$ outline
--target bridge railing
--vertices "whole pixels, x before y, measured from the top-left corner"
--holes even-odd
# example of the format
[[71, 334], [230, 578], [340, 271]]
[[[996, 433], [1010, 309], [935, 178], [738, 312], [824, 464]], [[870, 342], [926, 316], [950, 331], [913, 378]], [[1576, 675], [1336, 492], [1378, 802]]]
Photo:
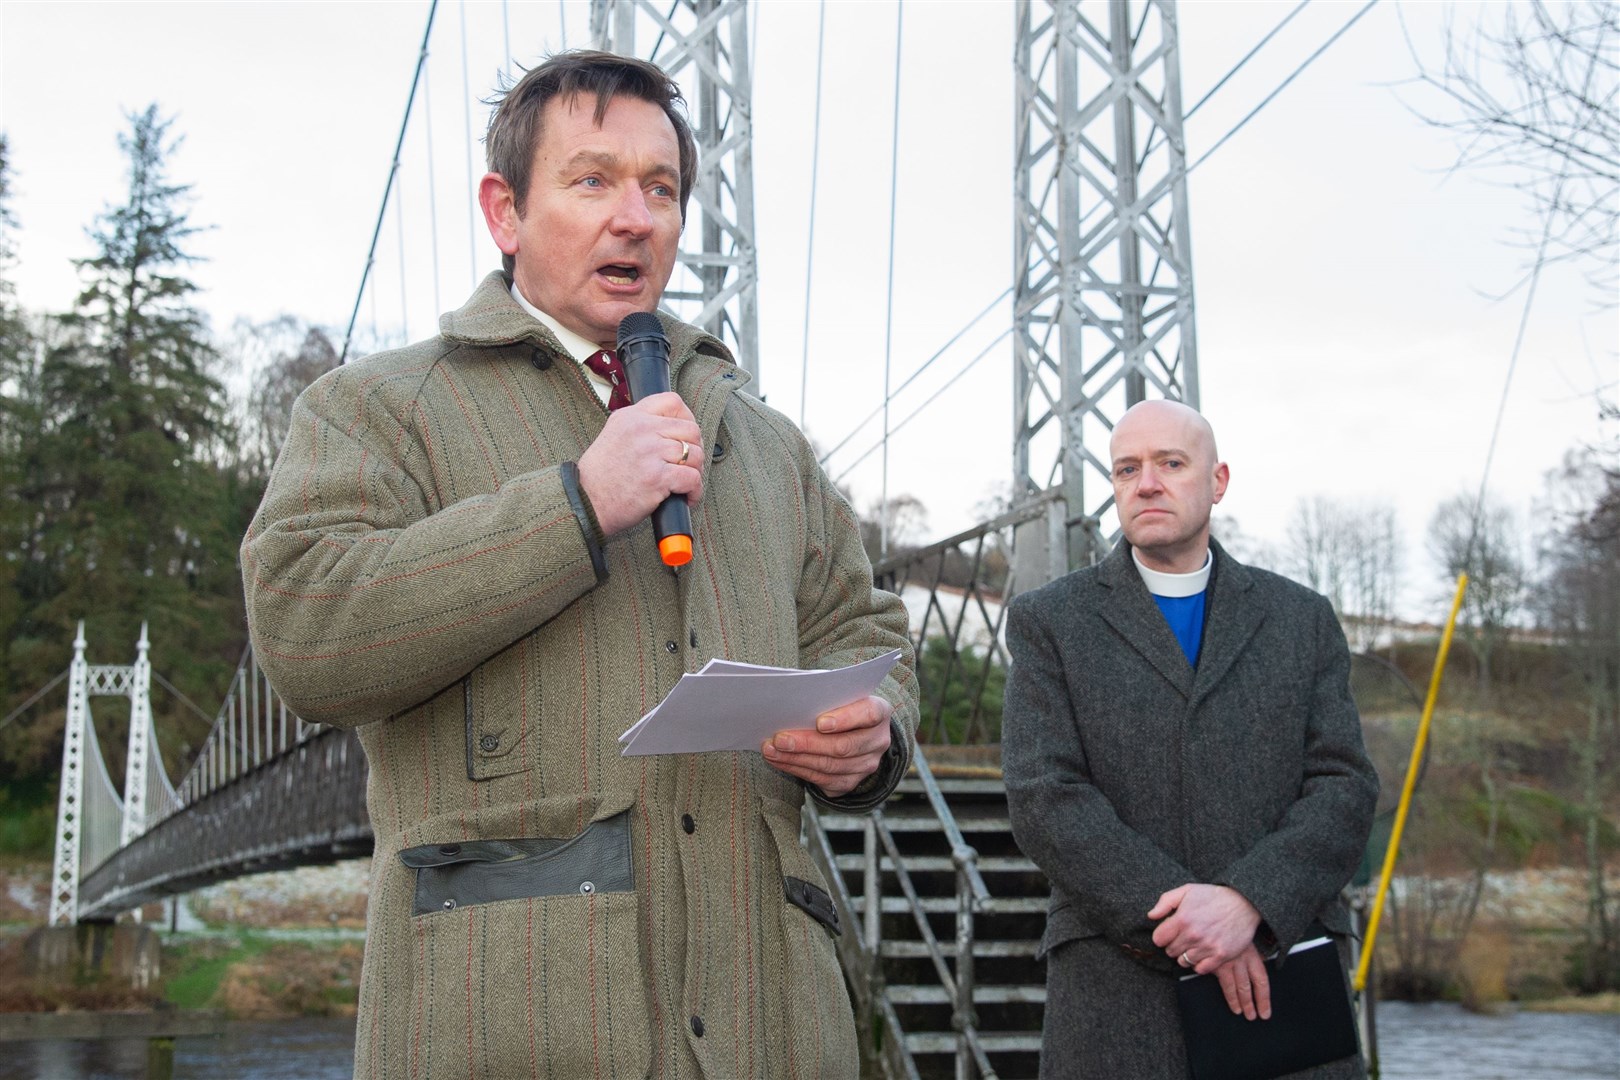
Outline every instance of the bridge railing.
[[257, 664], [250, 644], [246, 648], [212, 729], [193, 764], [177, 787], [179, 805], [188, 805], [232, 782], [271, 759], [285, 753], [317, 734], [322, 726], [305, 722], [289, 709]]
[[[1062, 505], [1055, 494], [1042, 494], [984, 523], [923, 548], [893, 555], [873, 567], [877, 586], [899, 595], [909, 611], [911, 640], [916, 653], [921, 696], [918, 740], [929, 745], [989, 746], [1000, 742], [1002, 685], [1008, 665], [1004, 631], [1005, 602], [1019, 590], [1045, 582], [1043, 559], [1019, 558], [1018, 536], [1029, 535], [1027, 526], [1051, 517], [1054, 507]], [[1018, 581], [1019, 576], [1033, 577], [1040, 572], [1040, 580]]]

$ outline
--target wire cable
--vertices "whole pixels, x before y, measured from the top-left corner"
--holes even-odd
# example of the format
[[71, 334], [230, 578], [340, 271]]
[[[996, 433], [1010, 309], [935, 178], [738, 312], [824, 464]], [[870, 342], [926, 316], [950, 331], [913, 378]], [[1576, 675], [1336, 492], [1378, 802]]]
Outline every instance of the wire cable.
[[345, 363], [360, 305], [365, 294], [367, 282], [375, 262], [376, 250], [394, 182], [399, 171], [400, 156], [419, 84], [428, 53], [428, 45], [439, 0], [432, 0], [407, 101], [374, 231], [338, 363]]
[[812, 158], [805, 281], [804, 318], [801, 360], [801, 389], [799, 423], [801, 429], [805, 427], [807, 392], [808, 360], [811, 314], [811, 301], [819, 163], [819, 143], [823, 97], [824, 43], [826, 0], [821, 0], [819, 7], [815, 102], [813, 129]]
[[[1012, 293], [1013, 287], [1009, 286], [962, 327], [899, 386], [893, 392], [893, 396], [897, 396], [905, 390], [998, 304]], [[883, 412], [881, 404], [855, 425], [847, 435], [836, 445], [822, 454], [819, 460], [824, 467], [832, 455], [849, 443], [862, 428]]]
[[883, 445], [880, 507], [880, 557], [887, 555], [889, 522], [888, 505], [888, 465], [889, 413], [891, 398], [891, 377], [895, 243], [897, 208], [898, 155], [900, 116], [901, 65], [903, 37], [903, 3], [896, 3], [897, 21], [894, 72], [894, 95], [891, 150], [891, 188], [888, 253], [884, 363]]
[[0, 730], [2, 730], [33, 705], [68, 677], [69, 671], [64, 670], [48, 683], [2, 719], [0, 719]]
[[478, 268], [476, 226], [474, 209], [476, 188], [474, 179], [473, 152], [474, 139], [471, 127], [471, 105], [473, 96], [470, 85], [466, 20], [466, 0], [460, 0], [460, 21], [463, 82], [464, 122], [464, 136], [466, 157], [467, 195], [466, 200], [469, 253], [469, 291], [475, 288], [478, 280]]
[[[1008, 327], [994, 338], [959, 371], [889, 431], [891, 435], [900, 431], [971, 370], [986, 356], [1012, 334], [1014, 328]], [[880, 443], [875, 443], [847, 466], [834, 480], [835, 484], [842, 481], [851, 471], [881, 446], [887, 447], [887, 439]]]
[[1312, 53], [1286, 78], [1232, 128], [1191, 165], [1186, 168], [1184, 175], [1188, 175], [1235, 135], [1329, 48], [1377, 4], [1380, 0], [1369, 0], [1349, 20], [1322, 45]]
[[424, 105], [424, 126], [427, 156], [426, 163], [430, 227], [430, 272], [433, 300], [433, 315], [435, 320], [442, 310], [439, 282], [439, 272], [440, 262], [437, 224], [435, 167], [437, 159], [434, 151], [430, 70], [424, 68], [423, 79]]
[[1189, 109], [1184, 112], [1183, 120], [1188, 119], [1232, 78], [1292, 20], [1309, 4], [1312, 0], [1301, 0], [1298, 4], [1269, 32], [1247, 53]]
[[[1555, 215], [1562, 201], [1561, 196], [1569, 175], [1570, 163], [1568, 157], [1564, 157], [1552, 194], [1544, 212], [1543, 230], [1529, 277], [1527, 290], [1494, 422], [1470, 523], [1470, 534], [1463, 561], [1464, 573], [1471, 568], [1476, 544], [1482, 527], [1488, 479], [1492, 468], [1512, 382], [1520, 356], [1553, 228]], [[1598, 53], [1594, 51], [1590, 57], [1582, 98], [1590, 101], [1591, 85], [1598, 66]]]

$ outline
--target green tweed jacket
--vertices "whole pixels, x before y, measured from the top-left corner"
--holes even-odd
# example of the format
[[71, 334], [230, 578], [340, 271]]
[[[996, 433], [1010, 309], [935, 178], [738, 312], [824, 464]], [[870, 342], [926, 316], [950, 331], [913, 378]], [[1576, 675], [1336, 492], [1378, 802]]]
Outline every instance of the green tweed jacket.
[[298, 399], [289, 438], [241, 552], [251, 632], [258, 658], [277, 688], [305, 719], [357, 728], [371, 767], [367, 798], [376, 841], [356, 1053], [356, 1077], [712, 1077], [852, 1077], [856, 1072], [854, 1023], [832, 943], [836, 916], [799, 835], [805, 788], [751, 752], [621, 758], [616, 738], [687, 673], [714, 657], [781, 666], [834, 667], [902, 648], [905, 658], [879, 690], [895, 707], [895, 747], [876, 776], [836, 805], [866, 810], [886, 797], [910, 761], [917, 711], [915, 678], [899, 599], [874, 589], [853, 516], [793, 424], [740, 390], [747, 379], [717, 339], [666, 317], [674, 382], [704, 431], [706, 497], [693, 511], [695, 560], [676, 574], [660, 564], [647, 523], [603, 541], [572, 465], [604, 426], [606, 412], [580, 370], [547, 330], [520, 310], [498, 272], [441, 322], [440, 337], [329, 372]]

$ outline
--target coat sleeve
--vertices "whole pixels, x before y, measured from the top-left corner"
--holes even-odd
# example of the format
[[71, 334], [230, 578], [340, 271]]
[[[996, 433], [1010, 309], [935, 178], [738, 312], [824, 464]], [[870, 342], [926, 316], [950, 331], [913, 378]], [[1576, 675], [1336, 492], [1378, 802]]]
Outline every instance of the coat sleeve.
[[803, 469], [810, 534], [796, 598], [801, 666], [830, 669], [857, 663], [898, 648], [902, 657], [876, 691], [892, 705], [891, 746], [876, 771], [847, 795], [830, 799], [813, 787], [809, 792], [823, 804], [840, 810], [865, 811], [881, 804], [894, 790], [912, 761], [919, 711], [915, 659], [907, 634], [908, 618], [898, 596], [876, 588], [853, 511], [820, 469], [806, 445]]
[[1327, 600], [1315, 597], [1315, 661], [1307, 707], [1309, 711], [1304, 750], [1304, 772], [1299, 794], [1276, 826], [1213, 881], [1239, 890], [1257, 909], [1283, 950], [1298, 942], [1313, 918], [1336, 896], [1352, 876], [1362, 856], [1374, 814], [1379, 787], [1376, 771], [1365, 751], [1359, 718], [1349, 687], [1350, 657], [1344, 636]]
[[1127, 947], [1134, 957], [1157, 967], [1166, 964], [1165, 956], [1150, 940], [1154, 925], [1146, 915], [1164, 892], [1196, 879], [1186, 867], [1120, 819], [1109, 799], [1093, 784], [1074, 706], [1075, 696], [1067, 685], [1058, 638], [1029, 597], [1021, 597], [1009, 607], [1007, 638], [1012, 661], [1007, 683], [1003, 723], [1003, 767], [1012, 828], [1018, 844], [1078, 912], [1088, 930]]
[[593, 588], [606, 572], [595, 527], [571, 462], [515, 476], [492, 493], [437, 506], [432, 457], [436, 450], [419, 431], [414, 397], [386, 403], [353, 369], [338, 369], [307, 389], [295, 404], [289, 436], [240, 552], [250, 633], [258, 661], [291, 708], [308, 721], [347, 727], [381, 720], [423, 701]]

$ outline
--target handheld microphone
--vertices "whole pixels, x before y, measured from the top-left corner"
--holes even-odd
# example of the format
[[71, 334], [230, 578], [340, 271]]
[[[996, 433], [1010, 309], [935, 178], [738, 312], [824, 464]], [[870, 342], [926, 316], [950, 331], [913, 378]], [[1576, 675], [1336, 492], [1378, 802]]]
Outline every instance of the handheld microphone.
[[[669, 344], [655, 315], [645, 312], [634, 312], [622, 319], [617, 331], [617, 353], [625, 372], [632, 402], [670, 390], [669, 361]], [[672, 567], [684, 565], [692, 559], [692, 541], [689, 506], [685, 495], [671, 494], [652, 513], [652, 523], [662, 561]]]

